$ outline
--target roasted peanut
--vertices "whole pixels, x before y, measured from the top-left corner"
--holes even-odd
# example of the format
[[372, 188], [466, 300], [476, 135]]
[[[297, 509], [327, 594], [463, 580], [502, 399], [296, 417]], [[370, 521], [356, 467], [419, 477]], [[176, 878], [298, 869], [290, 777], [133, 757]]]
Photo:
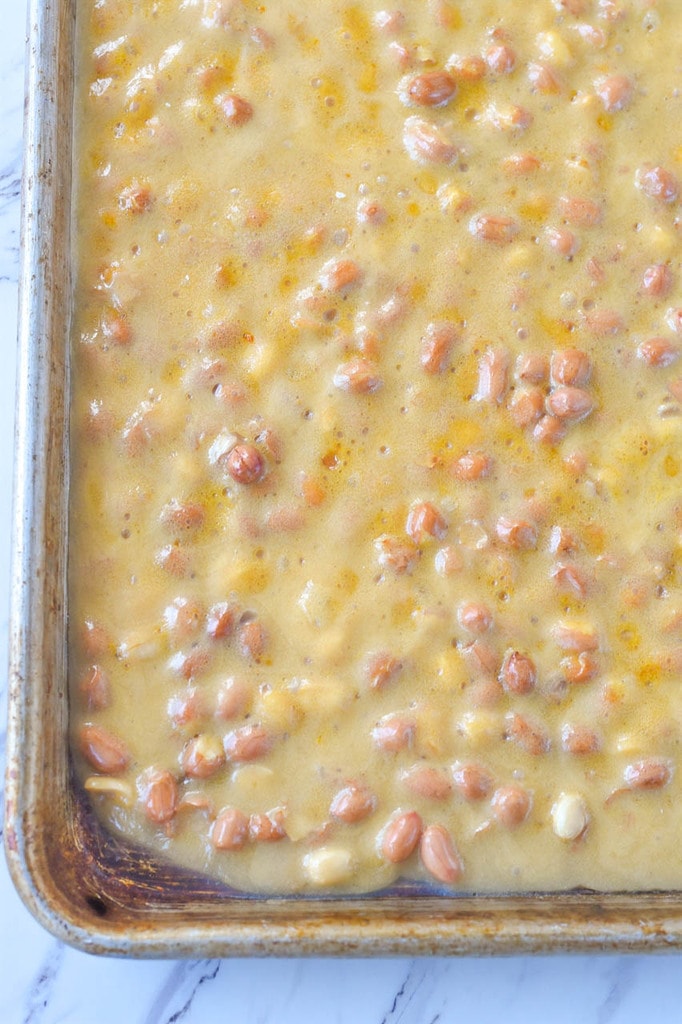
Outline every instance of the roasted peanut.
[[453, 884], [460, 880], [463, 870], [463, 863], [448, 829], [441, 825], [427, 826], [422, 835], [419, 848], [421, 860], [427, 871], [437, 880], [446, 884]]
[[393, 863], [400, 863], [408, 859], [417, 847], [421, 838], [423, 827], [422, 819], [417, 812], [412, 811], [399, 814], [390, 821], [381, 834], [381, 851], [385, 859]]

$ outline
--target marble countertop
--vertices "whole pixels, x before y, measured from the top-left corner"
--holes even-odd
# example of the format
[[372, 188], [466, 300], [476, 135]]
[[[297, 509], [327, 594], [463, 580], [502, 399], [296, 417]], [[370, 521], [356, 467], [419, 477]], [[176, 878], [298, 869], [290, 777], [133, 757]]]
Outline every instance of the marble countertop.
[[[230, 1020], [253, 1024], [325, 1021], [340, 1024], [431, 1024], [438, 1022], [549, 1021], [555, 1024], [636, 1024], [652, 1015], [663, 1022], [680, 1020], [678, 957], [514, 957], [506, 959], [284, 960], [233, 960], [142, 962], [100, 959], [69, 949], [48, 935], [34, 921], [13, 890], [4, 860], [0, 855], [0, 1023], [7, 1024], [188, 1024]], [[0, 376], [0, 432], [8, 442], [0, 448], [0, 592], [0, 665], [7, 663], [8, 577], [11, 539], [10, 522], [18, 256], [19, 201], [25, 34], [25, 0], [5, 0], [0, 38], [0, 321], [3, 325], [4, 368]], [[7, 670], [0, 672], [0, 762], [4, 758]]]

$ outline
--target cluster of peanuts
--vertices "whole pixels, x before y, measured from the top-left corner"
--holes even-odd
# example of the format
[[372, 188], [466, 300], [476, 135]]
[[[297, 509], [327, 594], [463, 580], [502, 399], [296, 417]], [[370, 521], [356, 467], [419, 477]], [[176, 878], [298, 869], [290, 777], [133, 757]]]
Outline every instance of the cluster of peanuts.
[[[592, 368], [589, 356], [583, 351], [576, 349], [554, 350], [549, 360], [540, 354], [530, 354], [519, 357], [516, 368], [517, 386], [507, 403], [512, 419], [519, 427], [530, 430], [536, 440], [553, 444], [564, 437], [568, 426], [584, 419], [594, 410], [594, 400], [586, 386], [589, 382]], [[503, 359], [498, 352], [490, 351], [481, 359], [477, 397], [481, 401], [502, 402], [506, 391]]]

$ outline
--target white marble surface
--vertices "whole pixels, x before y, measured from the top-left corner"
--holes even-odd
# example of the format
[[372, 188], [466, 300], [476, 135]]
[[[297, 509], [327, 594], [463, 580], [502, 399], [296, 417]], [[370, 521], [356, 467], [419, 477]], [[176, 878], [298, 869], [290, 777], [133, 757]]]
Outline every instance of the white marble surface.
[[[677, 957], [513, 958], [502, 960], [462, 959], [343, 961], [310, 960], [150, 962], [96, 959], [61, 945], [36, 924], [14, 893], [4, 861], [0, 856], [0, 1024], [186, 1024], [237, 1021], [241, 1024], [328, 1022], [334, 1024], [430, 1024], [437, 1022], [551, 1022], [555, 1024], [640, 1024], [641, 1020], [681, 1021], [679, 994], [680, 961]], [[3, 27], [0, 37], [0, 318], [3, 357], [0, 378], [0, 477], [0, 665], [7, 664], [7, 585], [10, 544], [10, 506], [18, 257], [19, 188], [25, 21], [25, 0], [1, 0]], [[6, 670], [0, 670], [0, 762], [4, 758]]]

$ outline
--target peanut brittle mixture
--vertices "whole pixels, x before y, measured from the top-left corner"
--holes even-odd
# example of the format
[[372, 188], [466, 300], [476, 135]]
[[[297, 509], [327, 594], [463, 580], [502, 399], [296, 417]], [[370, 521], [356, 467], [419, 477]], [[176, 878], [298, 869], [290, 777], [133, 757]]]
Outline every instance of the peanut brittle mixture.
[[259, 892], [372, 891], [406, 876], [447, 892], [681, 886], [682, 582], [679, 561], [682, 525], [681, 57], [682, 9], [677, 0], [418, 0], [297, 3], [292, 0], [82, 0], [79, 13], [72, 424], [71, 581], [72, 733], [78, 771], [101, 816], [116, 833], [241, 889]]

